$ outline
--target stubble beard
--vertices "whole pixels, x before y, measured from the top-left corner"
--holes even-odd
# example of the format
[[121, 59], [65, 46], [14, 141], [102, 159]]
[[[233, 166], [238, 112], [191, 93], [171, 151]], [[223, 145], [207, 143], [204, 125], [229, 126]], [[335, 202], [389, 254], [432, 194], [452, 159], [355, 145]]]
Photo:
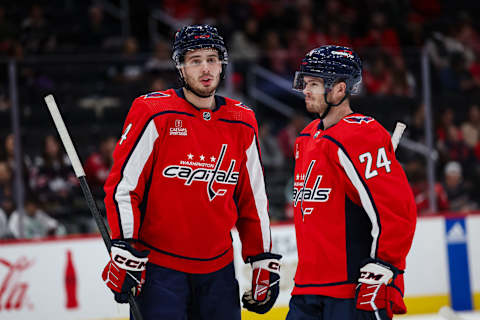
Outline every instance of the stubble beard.
[[202, 85], [200, 81], [193, 81], [192, 78], [187, 75], [185, 79], [185, 80], [192, 89], [193, 90], [198, 94], [202, 96], [209, 96], [213, 95], [218, 87], [219, 83], [219, 77], [215, 77], [211, 86], [206, 88]]
[[307, 111], [311, 113], [316, 113], [320, 114], [324, 112], [326, 108], [322, 106], [322, 104], [316, 101], [311, 101], [309, 102], [305, 102]]

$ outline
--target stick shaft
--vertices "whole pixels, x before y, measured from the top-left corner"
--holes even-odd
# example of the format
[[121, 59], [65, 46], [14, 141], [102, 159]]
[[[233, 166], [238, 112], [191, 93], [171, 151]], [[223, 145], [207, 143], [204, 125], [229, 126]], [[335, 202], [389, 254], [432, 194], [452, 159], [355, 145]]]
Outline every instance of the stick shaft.
[[[49, 95], [44, 98], [64, 146], [67, 152], [67, 154], [71, 162], [76, 175], [79, 180], [81, 188], [91, 213], [96, 223], [108, 251], [110, 253], [111, 245], [111, 240], [106, 226], [94, 199], [85, 176], [84, 170], [64, 122], [57, 105], [54, 99], [53, 95]], [[130, 306], [130, 310], [135, 320], [143, 320], [143, 318], [132, 294], [130, 294], [128, 299]]]

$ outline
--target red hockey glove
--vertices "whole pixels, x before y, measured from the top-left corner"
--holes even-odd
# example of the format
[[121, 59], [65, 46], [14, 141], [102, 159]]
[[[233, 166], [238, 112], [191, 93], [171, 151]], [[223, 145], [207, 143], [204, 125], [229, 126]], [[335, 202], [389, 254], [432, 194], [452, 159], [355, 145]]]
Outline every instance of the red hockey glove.
[[149, 251], [139, 251], [134, 248], [127, 242], [119, 240], [112, 240], [111, 255], [111, 259], [103, 270], [102, 277], [106, 284], [113, 292], [115, 300], [119, 303], [128, 303], [128, 294], [131, 293], [135, 296], [139, 294], [142, 286], [145, 280], [145, 272]]
[[268, 312], [273, 306], [279, 294], [280, 268], [280, 263], [281, 255], [269, 253], [264, 253], [253, 257], [249, 257], [247, 261], [251, 263], [253, 269], [252, 280], [252, 290], [245, 292], [242, 298], [243, 307], [250, 311], [261, 314]]
[[406, 308], [403, 302], [402, 294], [399, 288], [394, 285], [395, 278], [402, 272], [392, 265], [379, 260], [371, 259], [360, 269], [360, 276], [356, 290], [356, 308], [362, 310], [375, 312], [379, 319], [378, 310], [385, 309], [387, 314], [390, 319], [393, 317], [393, 313], [400, 314], [406, 312]]

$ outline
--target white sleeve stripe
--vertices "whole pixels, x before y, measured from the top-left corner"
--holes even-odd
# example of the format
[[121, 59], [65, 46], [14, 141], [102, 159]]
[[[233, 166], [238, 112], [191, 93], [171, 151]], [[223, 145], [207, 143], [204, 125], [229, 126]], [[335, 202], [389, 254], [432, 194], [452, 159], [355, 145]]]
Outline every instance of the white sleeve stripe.
[[122, 177], [116, 189], [114, 197], [118, 205], [118, 209], [124, 238], [132, 238], [134, 231], [134, 218], [130, 192], [134, 190], [137, 186], [139, 178], [148, 159], [152, 153], [154, 144], [159, 135], [155, 123], [153, 119], [152, 119], [146, 128], [124, 167], [122, 173]]
[[360, 197], [361, 202], [363, 207], [367, 214], [372, 224], [371, 235], [373, 239], [371, 247], [370, 255], [371, 259], [376, 257], [376, 252], [378, 239], [380, 232], [380, 227], [376, 212], [374, 205], [353, 164], [349, 158], [339, 146], [337, 154], [338, 153], [339, 160], [345, 171], [348, 177], [356, 189]]
[[258, 216], [259, 216], [264, 248], [265, 252], [269, 252], [271, 243], [270, 234], [270, 225], [268, 213], [268, 203], [262, 168], [259, 156], [259, 154], [256, 142], [256, 137], [254, 134], [253, 140], [250, 146], [246, 151], [247, 160], [246, 165], [249, 177], [251, 189], [253, 194]]

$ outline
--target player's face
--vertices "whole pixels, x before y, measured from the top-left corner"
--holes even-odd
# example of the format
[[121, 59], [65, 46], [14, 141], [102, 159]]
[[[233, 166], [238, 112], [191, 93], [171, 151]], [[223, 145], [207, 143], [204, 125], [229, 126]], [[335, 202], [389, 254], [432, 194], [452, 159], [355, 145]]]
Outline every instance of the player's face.
[[303, 92], [305, 95], [305, 99], [306, 107], [309, 112], [322, 114], [326, 110], [327, 106], [324, 99], [325, 88], [323, 79], [316, 77], [308, 76], [304, 76], [304, 87]]
[[214, 49], [210, 49], [200, 49], [191, 51], [186, 53], [183, 66], [182, 68], [184, 79], [195, 92], [205, 96], [209, 96], [213, 94], [219, 85], [222, 66], [221, 60], [219, 58], [218, 51]]

